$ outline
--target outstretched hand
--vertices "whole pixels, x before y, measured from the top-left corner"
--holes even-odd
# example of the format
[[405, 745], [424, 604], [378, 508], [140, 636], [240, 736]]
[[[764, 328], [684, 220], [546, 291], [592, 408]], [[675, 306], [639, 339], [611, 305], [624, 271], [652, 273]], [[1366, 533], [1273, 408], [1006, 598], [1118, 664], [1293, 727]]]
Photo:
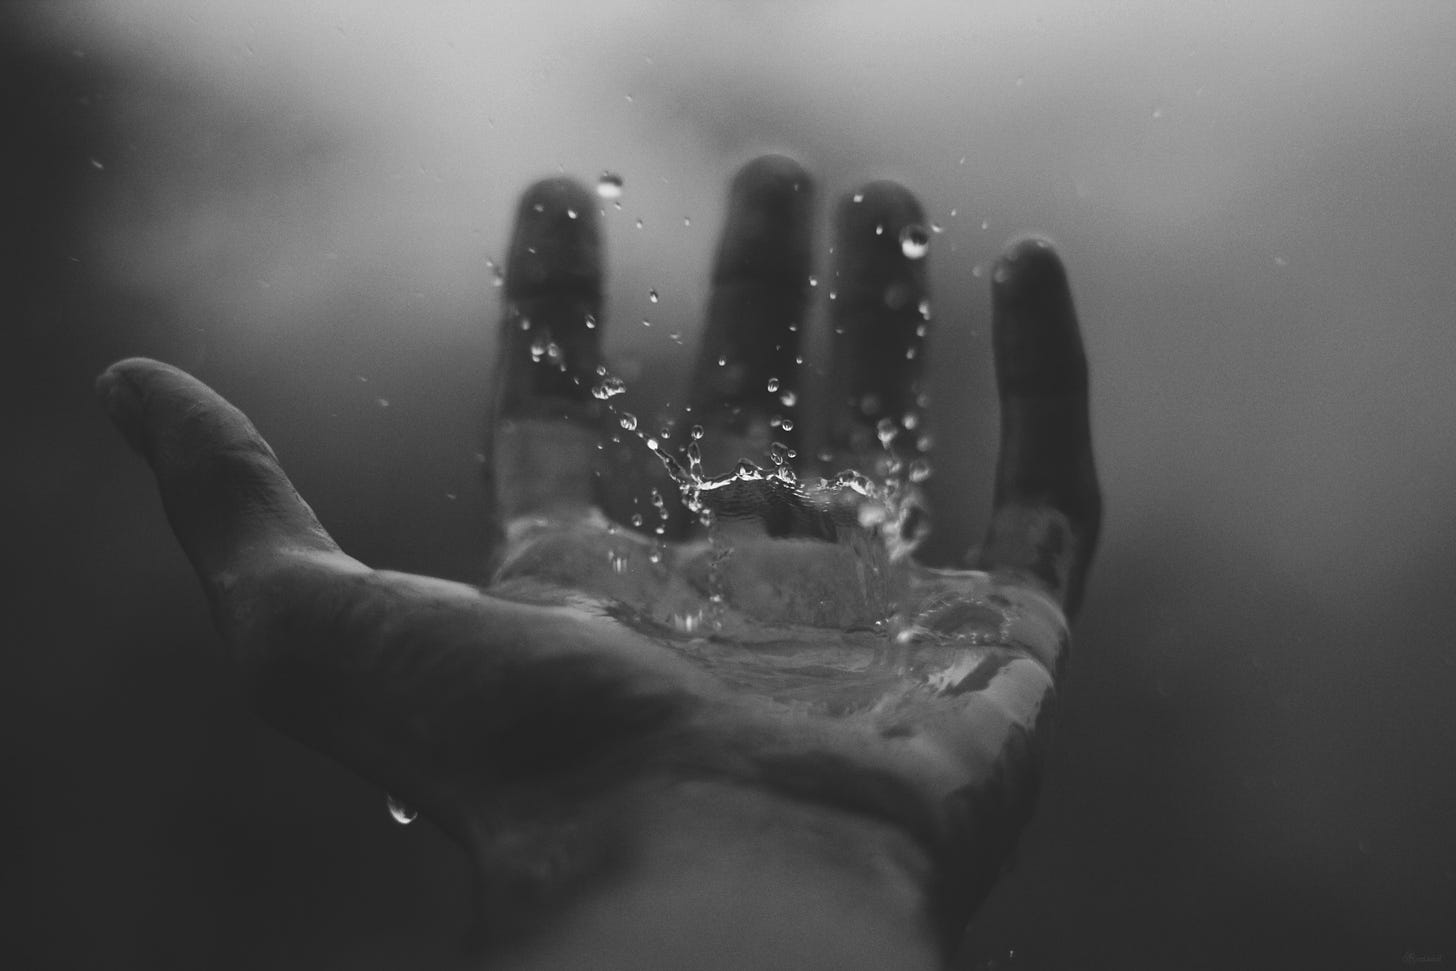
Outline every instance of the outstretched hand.
[[[642, 531], [607, 518], [614, 435], [625, 437], [602, 344], [601, 244], [593, 195], [565, 178], [539, 182], [522, 197], [507, 269], [486, 480], [499, 530], [493, 575], [484, 587], [371, 569], [335, 545], [244, 415], [192, 376], [152, 360], [117, 362], [97, 382], [112, 419], [154, 470], [169, 522], [202, 581], [218, 627], [263, 716], [290, 735], [346, 764], [464, 844], [478, 872], [484, 933], [495, 942], [529, 942], [601, 891], [658, 867], [728, 874], [709, 865], [729, 837], [771, 872], [787, 846], [850, 883], [889, 887], [907, 936], [950, 949], [997, 874], [1032, 807], [1051, 701], [1097, 537], [1101, 506], [1091, 453], [1085, 360], [1064, 269], [1049, 243], [1035, 238], [1011, 244], [992, 272], [994, 342], [1002, 431], [991, 523], [971, 571], [929, 571], [912, 560], [925, 524], [917, 485], [930, 449], [921, 379], [928, 314], [922, 211], [913, 196], [893, 183], [871, 183], [839, 204], [823, 442], [802, 443], [800, 337], [811, 292], [812, 181], [794, 161], [768, 156], [747, 164], [734, 180], [700, 355], [689, 396], [693, 436], [614, 446], [653, 448], [677, 477], [660, 479]], [[816, 478], [850, 466], [865, 477]]]

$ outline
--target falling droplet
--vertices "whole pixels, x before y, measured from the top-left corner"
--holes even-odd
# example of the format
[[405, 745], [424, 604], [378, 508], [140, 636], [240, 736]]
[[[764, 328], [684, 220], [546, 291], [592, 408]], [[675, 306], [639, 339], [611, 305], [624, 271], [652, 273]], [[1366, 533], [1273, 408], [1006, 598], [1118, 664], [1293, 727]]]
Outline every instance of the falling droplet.
[[852, 197], [853, 203], [857, 204], [862, 202], [864, 198], [864, 194], [861, 192], [856, 192]]
[[644, 226], [644, 222], [641, 218], [635, 219], [635, 228], [641, 230]]
[[403, 825], [407, 825], [413, 822], [418, 817], [418, 813], [401, 802], [386, 792], [386, 803], [389, 813], [396, 823]]
[[691, 217], [684, 217], [683, 222], [684, 227], [691, 227]]
[[767, 381], [767, 389], [770, 393], [778, 391], [780, 384], [778, 377], [770, 377]]
[[382, 409], [386, 409], [390, 407], [390, 403], [389, 399], [383, 397], [376, 398], [376, 405]]
[[818, 280], [816, 276], [810, 275], [808, 278], [808, 285], [812, 288], [818, 286]]
[[705, 431], [702, 425], [694, 424], [690, 430], [690, 436], [693, 441], [699, 441], [703, 438]]
[[566, 213], [568, 219], [575, 220], [578, 218], [578, 213], [575, 209], [567, 208]]
[[625, 384], [620, 377], [611, 376], [606, 378], [599, 384], [592, 388], [592, 395], [600, 400], [605, 400], [626, 392]]
[[659, 293], [654, 289], [650, 289], [648, 293], [648, 298], [651, 303], [655, 304], [659, 302]]
[[927, 253], [929, 245], [929, 237], [924, 228], [918, 225], [912, 224], [904, 228], [900, 234], [900, 241], [902, 252], [906, 258], [916, 260], [923, 258]]
[[630, 518], [631, 525], [639, 528], [643, 526], [644, 522], [644, 518], [641, 513], [634, 513]]
[[775, 466], [783, 466], [788, 459], [790, 450], [786, 445], [780, 442], [773, 442], [769, 447], [769, 457]]
[[620, 414], [619, 423], [624, 430], [631, 431], [635, 431], [638, 425], [637, 418], [631, 412], [624, 412]]
[[623, 192], [623, 180], [620, 175], [605, 170], [599, 178], [596, 189], [598, 196], [603, 199], [610, 200], [615, 200], [620, 198]]
[[876, 434], [882, 447], [889, 448], [889, 447], [899, 432], [895, 422], [892, 418], [887, 417], [879, 420], [876, 426]]
[[929, 320], [931, 315], [931, 307], [928, 299], [922, 299], [919, 303], [917, 308], [920, 315], [924, 320]]
[[794, 407], [797, 402], [797, 395], [792, 391], [785, 390], [780, 396], [781, 403], [786, 407]]
[[589, 330], [594, 330], [597, 325], [597, 321], [594, 315], [590, 314], [586, 314], [584, 319], [585, 327]]

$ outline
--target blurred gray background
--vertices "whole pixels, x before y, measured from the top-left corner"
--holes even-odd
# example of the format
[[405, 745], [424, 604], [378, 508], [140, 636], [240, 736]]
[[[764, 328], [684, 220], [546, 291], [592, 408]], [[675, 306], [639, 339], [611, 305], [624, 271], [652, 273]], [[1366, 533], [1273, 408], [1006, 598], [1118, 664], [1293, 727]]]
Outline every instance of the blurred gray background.
[[915, 188], [940, 231], [933, 236], [936, 556], [949, 558], [975, 541], [987, 506], [995, 427], [985, 269], [1007, 237], [1026, 229], [1050, 234], [1068, 261], [1093, 367], [1095, 436], [1109, 513], [1069, 679], [1048, 790], [1016, 864], [968, 933], [962, 968], [1375, 968], [1456, 963], [1456, 569], [1456, 431], [1456, 7], [1445, 3], [1056, 4], [671, 2], [376, 4], [132, 1], [8, 6], [0, 13], [3, 380], [5, 602], [0, 670], [4, 920], [0, 965], [72, 968], [389, 968], [451, 963], [470, 888], [462, 859], [429, 826], [394, 827], [379, 792], [255, 722], [219, 663], [203, 602], [140, 465], [106, 424], [89, 384], [110, 359], [144, 353], [188, 368], [247, 410], [340, 543], [371, 564], [471, 578], [482, 554], [476, 455], [493, 352], [494, 279], [518, 191], [541, 174], [623, 175], [621, 209], [604, 204], [612, 293], [607, 344], [640, 413], [671, 413], [692, 354], [727, 178], [761, 150], [790, 152], [818, 174], [822, 213], [860, 180], [892, 176]]

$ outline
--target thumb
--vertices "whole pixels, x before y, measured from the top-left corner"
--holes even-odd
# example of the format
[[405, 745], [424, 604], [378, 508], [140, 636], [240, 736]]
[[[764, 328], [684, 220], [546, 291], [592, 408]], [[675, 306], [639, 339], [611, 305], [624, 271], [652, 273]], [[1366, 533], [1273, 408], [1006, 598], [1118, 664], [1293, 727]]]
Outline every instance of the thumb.
[[338, 553], [338, 549], [279, 466], [275, 454], [244, 415], [205, 384], [175, 367], [144, 358], [131, 358], [114, 363], [99, 376], [95, 387], [111, 418], [131, 446], [147, 460], [155, 474], [168, 521], [189, 559], [212, 596], [225, 590], [241, 574], [254, 571], [287, 552]]

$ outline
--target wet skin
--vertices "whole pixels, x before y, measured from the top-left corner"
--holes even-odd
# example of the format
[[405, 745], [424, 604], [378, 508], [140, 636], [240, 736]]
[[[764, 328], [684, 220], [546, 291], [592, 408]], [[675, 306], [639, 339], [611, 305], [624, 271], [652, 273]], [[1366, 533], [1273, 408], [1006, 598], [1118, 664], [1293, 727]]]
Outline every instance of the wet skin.
[[[972, 573], [927, 572], [903, 557], [886, 566], [889, 597], [930, 589], [940, 618], [977, 650], [909, 704], [859, 707], [796, 701], [753, 658], [766, 629], [779, 653], [874, 641], [878, 602], [847, 594], [843, 522], [778, 484], [747, 484], [719, 502], [733, 554], [723, 558], [670, 493], [662, 540], [611, 524], [601, 509], [627, 490], [599, 443], [617, 420], [601, 398], [602, 250], [593, 195], [567, 179], [534, 184], [520, 203], [506, 279], [485, 477], [496, 523], [492, 578], [483, 587], [371, 569], [340, 550], [287, 480], [273, 453], [242, 413], [193, 377], [155, 360], [122, 360], [101, 375], [97, 388], [117, 427], [154, 470], [167, 518], [201, 580], [229, 655], [264, 718], [295, 739], [343, 762], [458, 840], [472, 860], [479, 888], [467, 953], [485, 964], [530, 967], [936, 967], [953, 954], [968, 920], [996, 878], [1033, 806], [1051, 709], [1100, 524], [1100, 497], [1090, 448], [1086, 366], [1065, 272], [1050, 244], [1033, 238], [1011, 244], [992, 272], [993, 326], [1002, 433], [991, 522]], [[900, 233], [924, 222], [918, 201], [901, 186], [879, 181], [838, 202], [832, 353], [820, 444], [773, 425], [787, 392], [799, 396], [800, 346], [811, 288], [813, 182], [796, 162], [773, 155], [750, 162], [734, 178], [698, 365], [689, 396], [709, 474], [780, 441], [801, 455], [803, 473], [848, 465], [892, 477], [922, 458], [925, 261], [905, 255]]]

